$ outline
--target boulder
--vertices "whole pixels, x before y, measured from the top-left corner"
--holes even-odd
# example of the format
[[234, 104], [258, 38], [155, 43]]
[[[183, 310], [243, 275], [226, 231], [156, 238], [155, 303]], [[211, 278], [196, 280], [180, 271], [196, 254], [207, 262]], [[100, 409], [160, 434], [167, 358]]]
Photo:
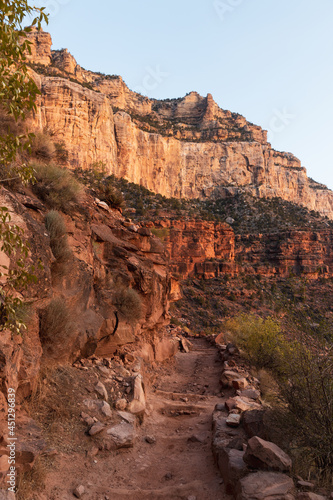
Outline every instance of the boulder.
[[244, 453], [245, 452], [230, 448], [225, 447], [220, 449], [217, 453], [217, 458], [218, 466], [224, 482], [227, 494], [235, 494], [237, 484], [241, 478], [245, 476], [249, 471], [243, 459]]
[[133, 414], [138, 416], [143, 417], [146, 408], [146, 404], [145, 395], [143, 384], [143, 379], [142, 375], [138, 374], [134, 380], [133, 395], [133, 399], [127, 406], [127, 411]]
[[237, 427], [240, 425], [241, 421], [241, 414], [235, 414], [231, 413], [227, 418], [226, 420], [226, 424], [231, 427]]
[[233, 386], [232, 381], [241, 378], [239, 373], [233, 371], [227, 370], [225, 370], [222, 374], [220, 380], [221, 383], [224, 388], [232, 387]]
[[105, 427], [104, 426], [101, 422], [97, 422], [90, 428], [89, 433], [90, 436], [94, 436], [100, 433], [104, 430]]
[[107, 391], [103, 383], [99, 381], [96, 385], [95, 388], [96, 393], [106, 401], [108, 400], [108, 396]]
[[82, 498], [85, 493], [85, 489], [83, 485], [79, 485], [81, 486], [76, 487], [74, 491], [73, 490], [73, 495], [77, 498]]
[[119, 424], [108, 429], [107, 432], [108, 437], [116, 449], [123, 448], [128, 448], [133, 447], [136, 435], [134, 425], [127, 423], [123, 422]]
[[240, 393], [238, 395], [243, 398], [243, 397], [257, 401], [260, 399], [260, 391], [252, 388], [247, 388], [247, 389], [240, 391]]
[[118, 399], [115, 404], [115, 408], [118, 410], [123, 411], [126, 409], [127, 405], [127, 400], [123, 398], [122, 399]]
[[248, 383], [247, 379], [244, 377], [233, 380], [232, 381], [232, 386], [233, 386], [235, 390], [243, 390], [247, 388], [249, 384]]
[[246, 452], [244, 456], [244, 460], [251, 468], [278, 471], [283, 472], [290, 471], [292, 465], [292, 461], [290, 457], [274, 443], [266, 441], [256, 436], [254, 436], [249, 440]]
[[119, 411], [118, 414], [124, 421], [135, 426], [136, 422], [136, 416], [128, 412]]
[[262, 408], [260, 404], [255, 402], [254, 400], [244, 397], [237, 396], [233, 398], [231, 398], [227, 401], [226, 405], [228, 405], [227, 408], [240, 410], [238, 411], [243, 412], [251, 410], [259, 410]]
[[255, 436], [265, 439], [266, 435], [265, 425], [264, 424], [264, 420], [265, 410], [262, 409], [249, 410], [244, 412], [242, 416], [242, 424], [245, 432], [248, 438]]
[[294, 484], [292, 479], [288, 476], [284, 474], [273, 472], [257, 472], [242, 478], [238, 484], [237, 489], [236, 500], [292, 500], [293, 498]]

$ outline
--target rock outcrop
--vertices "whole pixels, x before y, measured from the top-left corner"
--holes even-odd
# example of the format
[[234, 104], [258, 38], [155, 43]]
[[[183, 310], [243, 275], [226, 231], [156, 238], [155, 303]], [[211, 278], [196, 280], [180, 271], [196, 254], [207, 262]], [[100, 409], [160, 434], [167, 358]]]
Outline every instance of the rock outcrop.
[[316, 231], [294, 230], [276, 233], [241, 235], [235, 235], [231, 226], [214, 222], [198, 221], [171, 221], [159, 221], [149, 225], [154, 226], [156, 231], [163, 239], [171, 259], [171, 269], [175, 276], [182, 278], [194, 276], [207, 279], [219, 277], [227, 273], [233, 275], [244, 272], [248, 274], [257, 274], [268, 277], [272, 276], [287, 277], [291, 275], [304, 275], [314, 280], [320, 276], [331, 277], [333, 273], [333, 233], [331, 229]]
[[33, 45], [30, 60], [44, 66], [43, 74], [37, 78], [42, 93], [34, 123], [35, 128], [50, 130], [59, 141], [64, 141], [69, 151], [70, 164], [87, 168], [96, 161], [104, 162], [109, 172], [144, 186], [153, 191], [169, 197], [202, 198], [223, 196], [245, 192], [258, 197], [280, 197], [307, 207], [333, 218], [333, 193], [324, 186], [309, 179], [299, 160], [289, 153], [276, 152], [267, 141], [267, 133], [259, 127], [248, 122], [241, 115], [220, 109], [209, 93], [205, 98], [193, 91], [183, 98], [160, 101], [147, 98], [129, 90], [121, 77], [98, 74], [82, 69], [66, 49], [51, 52], [49, 34], [34, 31], [28, 36]]

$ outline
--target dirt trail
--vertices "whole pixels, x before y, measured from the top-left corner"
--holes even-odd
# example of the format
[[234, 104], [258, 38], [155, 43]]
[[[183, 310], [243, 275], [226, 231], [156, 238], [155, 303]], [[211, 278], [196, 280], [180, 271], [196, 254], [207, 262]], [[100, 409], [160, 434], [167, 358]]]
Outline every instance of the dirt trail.
[[87, 494], [83, 498], [93, 500], [128, 500], [162, 499], [175, 500], [225, 500], [232, 497], [225, 495], [223, 485], [212, 455], [211, 442], [212, 413], [216, 404], [224, 401], [220, 396], [219, 379], [222, 369], [217, 350], [204, 339], [194, 339], [191, 353], [178, 353], [172, 363], [159, 367], [153, 385], [148, 392], [148, 413], [142, 425], [138, 427], [138, 435], [134, 448], [111, 453], [99, 454], [94, 460], [87, 458], [81, 464], [78, 457], [63, 457], [61, 466], [62, 472], [67, 472], [72, 481], [64, 492], [64, 480], [59, 478], [59, 469], [52, 474], [55, 483], [48, 499], [74, 499], [67, 491], [81, 483], [86, 487]]

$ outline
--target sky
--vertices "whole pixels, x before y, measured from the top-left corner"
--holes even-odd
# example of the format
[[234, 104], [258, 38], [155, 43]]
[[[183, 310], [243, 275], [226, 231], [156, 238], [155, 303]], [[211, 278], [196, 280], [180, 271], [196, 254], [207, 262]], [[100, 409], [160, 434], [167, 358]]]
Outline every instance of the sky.
[[307, 169], [309, 176], [333, 189], [333, 158], [331, 148], [333, 128], [333, 69], [332, 65], [333, 45], [333, 0], [94, 0], [35, 0], [33, 5], [46, 7], [50, 14], [50, 23], [45, 29], [51, 33], [54, 49], [67, 48], [83, 68], [104, 73], [121, 75], [130, 88], [150, 97], [160, 99], [181, 97], [193, 90], [205, 96], [210, 92], [221, 108], [242, 114], [249, 121], [269, 131], [269, 139], [274, 149], [294, 153]]

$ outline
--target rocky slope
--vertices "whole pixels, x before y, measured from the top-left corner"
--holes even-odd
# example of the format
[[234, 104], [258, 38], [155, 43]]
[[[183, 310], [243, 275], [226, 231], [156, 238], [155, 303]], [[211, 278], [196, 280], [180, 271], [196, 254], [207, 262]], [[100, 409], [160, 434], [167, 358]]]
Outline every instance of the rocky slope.
[[[110, 209], [107, 205], [95, 200], [85, 193], [80, 203], [68, 214], [61, 214], [66, 226], [70, 253], [64, 258], [57, 257], [50, 242], [50, 235], [45, 226], [45, 217], [50, 210], [27, 189], [14, 193], [2, 188], [0, 195], [1, 205], [8, 207], [13, 222], [23, 229], [30, 246], [29, 263], [36, 266], [37, 284], [31, 284], [27, 290], [16, 290], [25, 303], [27, 328], [22, 337], [5, 330], [1, 332], [0, 349], [0, 454], [3, 459], [0, 463], [0, 484], [5, 484], [8, 467], [8, 425], [6, 421], [8, 388], [15, 390], [17, 407], [17, 424], [23, 428], [17, 460], [18, 471], [30, 470], [35, 458], [39, 455], [37, 438], [27, 438], [35, 424], [21, 411], [20, 404], [35, 391], [39, 383], [41, 368], [70, 364], [81, 358], [85, 358], [95, 353], [102, 357], [111, 357], [115, 351], [125, 345], [136, 344], [142, 358], [152, 361], [165, 359], [175, 352], [175, 343], [163, 338], [164, 328], [169, 322], [169, 302], [180, 297], [179, 287], [170, 275], [168, 268], [168, 257], [162, 244], [149, 230], [128, 224], [118, 211]], [[141, 315], [133, 321], [121, 312], [122, 307], [115, 297], [119, 290], [131, 290], [140, 301]], [[15, 261], [1, 254], [1, 263], [12, 268]], [[7, 289], [2, 277], [2, 285]], [[44, 327], [47, 318], [46, 332]]]
[[244, 192], [260, 197], [278, 197], [298, 203], [333, 218], [333, 193], [324, 186], [309, 179], [299, 160], [289, 153], [276, 152], [267, 141], [267, 134], [259, 127], [249, 123], [241, 115], [220, 109], [211, 96], [202, 97], [194, 91], [183, 98], [160, 101], [149, 99], [129, 90], [121, 77], [92, 73], [81, 68], [67, 50], [51, 51], [49, 34], [33, 31], [29, 36], [32, 43], [32, 55], [28, 58], [39, 75], [35, 77], [41, 91], [37, 114], [33, 118], [34, 127], [48, 130], [68, 147], [70, 164], [87, 168], [97, 161], [105, 162], [108, 172], [145, 186], [153, 191], [169, 197], [201, 198], [222, 196]]

